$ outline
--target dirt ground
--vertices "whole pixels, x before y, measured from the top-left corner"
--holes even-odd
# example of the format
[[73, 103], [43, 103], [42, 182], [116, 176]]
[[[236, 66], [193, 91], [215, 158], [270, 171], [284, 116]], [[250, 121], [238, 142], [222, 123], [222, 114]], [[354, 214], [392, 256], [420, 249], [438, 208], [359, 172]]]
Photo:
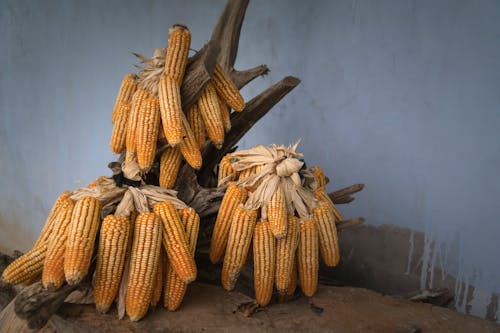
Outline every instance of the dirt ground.
[[[253, 300], [237, 292], [225, 292], [221, 287], [194, 282], [188, 289], [188, 293], [180, 310], [176, 312], [168, 312], [160, 307], [150, 312], [144, 319], [137, 323], [133, 323], [126, 319], [117, 321], [115, 308], [108, 315], [98, 315], [92, 305], [66, 304], [41, 332], [49, 332], [212, 332], [382, 332], [405, 332], [409, 333], [444, 332], [500, 332], [500, 326], [492, 322], [455, 312], [448, 309], [420, 303], [415, 303], [386, 296], [361, 288], [320, 286], [318, 293], [310, 299], [301, 296], [288, 303], [282, 304], [273, 303], [265, 309], [261, 309], [249, 317], [245, 317], [238, 309], [240, 305]], [[0, 332], [14, 332], [6, 326], [0, 328]], [[9, 306], [4, 311], [9, 311]]]

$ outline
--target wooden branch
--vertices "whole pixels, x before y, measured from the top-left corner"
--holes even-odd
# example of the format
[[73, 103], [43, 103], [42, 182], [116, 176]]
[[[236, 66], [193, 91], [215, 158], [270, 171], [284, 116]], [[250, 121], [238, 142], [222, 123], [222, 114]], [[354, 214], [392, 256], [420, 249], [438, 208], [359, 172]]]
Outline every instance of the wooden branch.
[[190, 58], [186, 69], [186, 73], [183, 80], [181, 88], [181, 93], [182, 107], [185, 112], [197, 101], [204, 87], [212, 77], [215, 64], [220, 48], [219, 44], [215, 41], [211, 40], [197, 53], [192, 57]]
[[56, 291], [49, 291], [43, 288], [41, 281], [34, 284], [23, 289], [14, 301], [14, 309], [16, 314], [21, 318], [26, 320], [30, 329], [39, 329], [43, 327], [54, 313], [59, 309], [68, 295], [79, 287], [78, 285], [75, 286], [65, 285]]
[[341, 197], [337, 198], [334, 198], [334, 200], [332, 200], [333, 203], [337, 205], [343, 204], [347, 204], [355, 200], [355, 197], [350, 195]]
[[358, 218], [354, 218], [346, 220], [340, 221], [340, 222], [336, 224], [337, 231], [340, 232], [352, 227], [360, 225], [364, 223], [365, 221], [365, 219], [361, 217], [356, 217]]
[[260, 119], [287, 94], [300, 83], [299, 79], [292, 76], [288, 76], [255, 97], [247, 103], [243, 111], [233, 113], [231, 117], [232, 128], [226, 135], [222, 148], [218, 150], [212, 145], [208, 145], [203, 152], [203, 164], [200, 174], [199, 180], [205, 185], [210, 184], [210, 179], [213, 179], [213, 170], [215, 166], [222, 157], [233, 148], [236, 144], [248, 131]]
[[[229, 72], [232, 70], [237, 54], [239, 39], [242, 24], [248, 3], [248, 0], [229, 0], [214, 29], [209, 42], [189, 60], [186, 70], [181, 89], [181, 93], [182, 107], [185, 112], [197, 101], [204, 87], [212, 77], [215, 63], [218, 63]], [[250, 69], [248, 73], [242, 72], [242, 79], [247, 80], [247, 83], [260, 74], [256, 73]], [[260, 68], [260, 73], [264, 70]]]
[[225, 192], [225, 188], [205, 188], [199, 185], [197, 180], [197, 176], [192, 168], [191, 168], [186, 163], [180, 171], [178, 180], [177, 181], [176, 189], [178, 192], [178, 198], [194, 209], [200, 216], [201, 219], [214, 214], [218, 211], [223, 196]]
[[329, 195], [332, 200], [336, 198], [353, 194], [363, 190], [364, 186], [364, 184], [355, 184], [350, 186], [349, 186], [333, 192], [329, 194]]
[[265, 65], [261, 65], [250, 69], [238, 71], [233, 69], [230, 74], [232, 80], [239, 89], [240, 89], [259, 76], [268, 74], [269, 68]]
[[217, 63], [228, 72], [232, 70], [236, 59], [242, 23], [245, 15], [249, 0], [229, 0], [226, 5], [223, 12], [218, 21], [213, 31], [211, 40], [217, 40], [220, 45], [220, 51], [217, 58]]

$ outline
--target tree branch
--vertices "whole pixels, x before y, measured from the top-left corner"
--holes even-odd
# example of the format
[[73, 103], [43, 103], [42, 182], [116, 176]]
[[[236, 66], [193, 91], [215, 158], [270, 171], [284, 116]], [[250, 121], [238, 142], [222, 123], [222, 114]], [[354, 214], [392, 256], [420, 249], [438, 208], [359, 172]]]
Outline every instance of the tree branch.
[[253, 68], [245, 70], [240, 71], [236, 70], [232, 70], [230, 74], [232, 80], [236, 86], [240, 89], [259, 76], [268, 74], [269, 68], [265, 65], [260, 65]]

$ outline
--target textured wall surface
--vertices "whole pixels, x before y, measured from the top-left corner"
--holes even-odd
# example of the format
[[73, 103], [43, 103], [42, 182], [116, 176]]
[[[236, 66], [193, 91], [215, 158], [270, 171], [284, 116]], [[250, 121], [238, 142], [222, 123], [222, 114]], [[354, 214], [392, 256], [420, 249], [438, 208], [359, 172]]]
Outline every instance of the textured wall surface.
[[[427, 287], [436, 266], [460, 280], [459, 293], [471, 283], [487, 292], [473, 303], [480, 308], [492, 292], [500, 292], [499, 238], [500, 164], [500, 4], [497, 0], [348, 1], [255, 1], [250, 3], [243, 27], [237, 67], [244, 68], [264, 63], [270, 65], [271, 73], [243, 90], [247, 99], [288, 74], [302, 78], [302, 83], [242, 139], [241, 146], [248, 147], [258, 143], [290, 143], [301, 137], [303, 141], [300, 147], [309, 163], [322, 165], [332, 180], [330, 190], [360, 181], [367, 185], [353, 205], [343, 209], [347, 216], [365, 216], [371, 224], [393, 224], [425, 232], [424, 252], [421, 261], [421, 287]], [[120, 80], [135, 62], [132, 51], [148, 54], [156, 47], [165, 45], [169, 26], [179, 21], [191, 27], [194, 48], [200, 47], [209, 37], [224, 1], [97, 1], [16, 1], [0, 0], [0, 248], [26, 250], [34, 240], [56, 195], [66, 188], [75, 188], [107, 172], [106, 163], [114, 158], [107, 146], [111, 129], [110, 112]], [[407, 252], [413, 249], [409, 238]]]

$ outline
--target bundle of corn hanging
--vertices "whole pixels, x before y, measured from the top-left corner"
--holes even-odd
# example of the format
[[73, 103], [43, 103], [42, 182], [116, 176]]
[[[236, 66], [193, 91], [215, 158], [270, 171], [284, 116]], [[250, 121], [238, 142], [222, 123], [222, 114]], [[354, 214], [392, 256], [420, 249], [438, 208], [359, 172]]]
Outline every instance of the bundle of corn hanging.
[[154, 162], [158, 139], [165, 138], [169, 146], [163, 151], [160, 161], [160, 186], [170, 188], [174, 186], [182, 156], [189, 165], [198, 170], [202, 164], [200, 149], [205, 146], [207, 136], [216, 147], [221, 147], [224, 140], [225, 132], [231, 128], [230, 108], [238, 112], [243, 110], [244, 101], [237, 88], [220, 65], [215, 65], [213, 77], [206, 85], [198, 101], [183, 113], [180, 92], [187, 65], [191, 36], [187, 26], [175, 25], [169, 30], [168, 47], [155, 50], [152, 59], [135, 53], [143, 64], [136, 67], [140, 68], [139, 74], [129, 73], [124, 77], [118, 93], [112, 114], [113, 130], [110, 142], [111, 150], [116, 153], [126, 152], [126, 161], [137, 161], [143, 173], [148, 172]]
[[260, 145], [250, 149], [227, 154], [221, 161], [218, 174], [219, 186], [228, 186], [220, 207], [212, 236], [210, 248], [210, 260], [215, 264], [223, 259], [222, 277], [222, 286], [227, 290], [234, 289], [241, 270], [245, 264], [253, 241], [254, 283], [255, 297], [260, 307], [270, 303], [274, 285], [283, 301], [289, 298], [295, 291], [298, 277], [302, 291], [307, 296], [311, 296], [316, 292], [318, 283], [319, 255], [327, 266], [337, 266], [340, 257], [335, 223], [343, 218], [328, 196], [325, 189], [327, 181], [320, 167], [306, 168], [302, 154], [296, 152], [297, 144], [288, 147], [272, 145], [268, 147]]
[[180, 306], [188, 284], [196, 279], [197, 271], [194, 256], [200, 220], [197, 213], [176, 197], [176, 191], [142, 183], [139, 167], [133, 162], [124, 162], [127, 178], [137, 182], [138, 187], [117, 187], [113, 178], [101, 177], [87, 187], [62, 193], [55, 202], [38, 239], [32, 249], [9, 265], [1, 275], [4, 283], [29, 285], [41, 279], [43, 286], [51, 290], [56, 290], [64, 284], [75, 285], [81, 282], [88, 274], [93, 272], [92, 282], [96, 307], [99, 312], [105, 313], [116, 299], [120, 318], [126, 313], [134, 321], [141, 319], [147, 312], [149, 308], [157, 305], [163, 293], [163, 304], [169, 310], [174, 311]]

